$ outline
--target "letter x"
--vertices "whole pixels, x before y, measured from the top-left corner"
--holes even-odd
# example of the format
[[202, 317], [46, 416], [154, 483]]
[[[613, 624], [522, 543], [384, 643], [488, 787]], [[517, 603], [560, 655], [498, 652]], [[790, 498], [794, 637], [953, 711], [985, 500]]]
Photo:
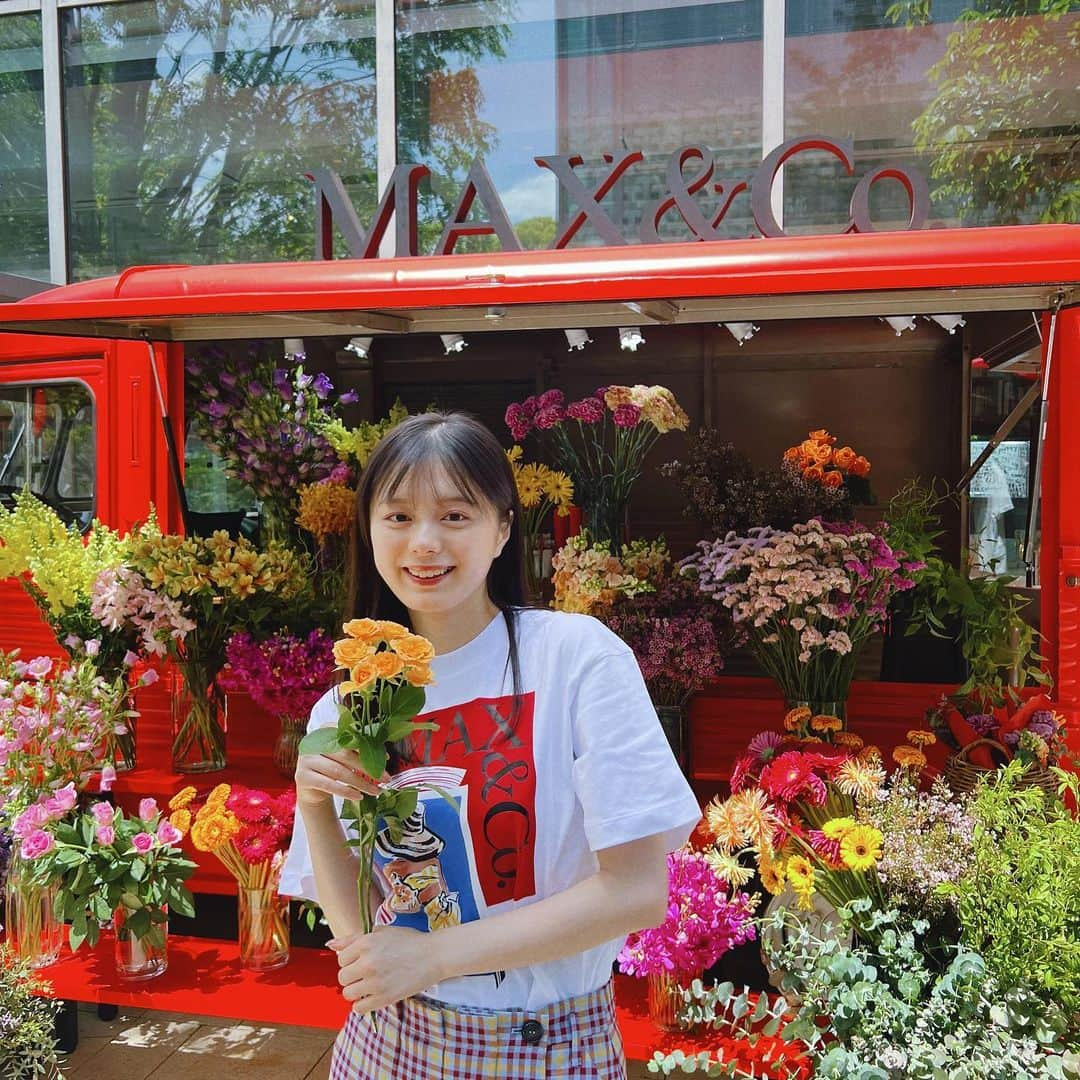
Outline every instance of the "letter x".
[[535, 158], [537, 165], [552, 170], [561, 187], [579, 209], [562, 229], [551, 247], [555, 249], [565, 248], [586, 220], [590, 220], [606, 245], [619, 245], [627, 243], [613, 221], [599, 203], [611, 189], [630, 166], [642, 160], [644, 155], [641, 151], [634, 151], [626, 154], [616, 162], [612, 154], [604, 154], [602, 159], [612, 167], [594, 191], [590, 193], [574, 172], [574, 168], [584, 162], [580, 155], [563, 155]]

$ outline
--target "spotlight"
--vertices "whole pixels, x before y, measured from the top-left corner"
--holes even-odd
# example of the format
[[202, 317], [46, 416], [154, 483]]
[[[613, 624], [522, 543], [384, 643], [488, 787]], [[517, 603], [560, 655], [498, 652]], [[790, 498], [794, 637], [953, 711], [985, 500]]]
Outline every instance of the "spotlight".
[[345, 347], [346, 351], [353, 353], [360, 359], [367, 359], [374, 338], [367, 336], [353, 336]]
[[893, 316], [891, 317], [881, 317], [881, 321], [886, 322], [895, 332], [896, 336], [901, 336], [904, 331], [914, 330], [916, 325], [914, 316]]
[[925, 316], [928, 320], [936, 323], [951, 335], [955, 333], [956, 329], [965, 325], [965, 320], [962, 315], [950, 314], [935, 314], [933, 315]]
[[506, 313], [505, 307], [499, 306], [489, 306], [485, 314], [485, 319], [492, 321], [500, 321], [505, 317]]
[[306, 352], [304, 340], [297, 338], [288, 338], [283, 340], [285, 356], [305, 356]]
[[450, 355], [453, 353], [462, 351], [468, 344], [462, 335], [456, 333], [439, 335], [445, 351], [445, 355]]
[[753, 337], [755, 333], [759, 331], [760, 327], [750, 322], [730, 322], [721, 324], [729, 331], [740, 346]]
[[620, 345], [623, 350], [636, 351], [645, 341], [644, 337], [640, 329], [636, 327], [620, 327], [619, 331]]
[[587, 344], [593, 342], [586, 330], [580, 329], [568, 329], [564, 331], [569, 345], [569, 351], [578, 350], [583, 350]]

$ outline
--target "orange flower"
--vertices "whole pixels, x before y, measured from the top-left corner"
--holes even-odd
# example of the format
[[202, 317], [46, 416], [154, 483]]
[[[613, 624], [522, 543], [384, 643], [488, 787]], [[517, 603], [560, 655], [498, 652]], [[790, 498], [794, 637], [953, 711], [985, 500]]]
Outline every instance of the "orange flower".
[[361, 661], [350, 669], [350, 678], [340, 684], [339, 691], [342, 695], [368, 689], [374, 682], [378, 676], [375, 658], [370, 657]]
[[430, 668], [427, 664], [411, 664], [406, 667], [404, 672], [406, 681], [411, 685], [416, 686], [424, 686], [432, 684], [434, 681]]
[[808, 480], [820, 483], [824, 481], [824, 471], [820, 465], [813, 465], [804, 470], [803, 477]]
[[867, 458], [860, 455], [856, 457], [850, 472], [859, 477], [865, 477], [869, 475], [871, 468], [871, 464]]
[[366, 641], [355, 638], [348, 637], [337, 641], [333, 644], [333, 654], [338, 667], [348, 669], [368, 658], [375, 652], [375, 646], [370, 640]]
[[386, 620], [379, 620], [377, 624], [378, 635], [386, 642], [391, 642], [410, 634], [409, 629], [397, 622]]
[[936, 735], [932, 732], [927, 730], [917, 729], [908, 732], [906, 737], [909, 743], [918, 748], [934, 744], [937, 740]]
[[216, 785], [209, 795], [206, 800], [205, 809], [223, 808], [231, 793], [231, 786], [226, 783]]
[[832, 450], [828, 444], [824, 443], [817, 443], [813, 456], [815, 461], [823, 466], [828, 464], [832, 459]]
[[784, 452], [783, 459], [790, 461], [797, 461], [802, 459], [803, 454], [799, 446], [794, 446], [789, 448]]
[[392, 679], [401, 674], [405, 666], [403, 659], [395, 653], [388, 651], [378, 653], [373, 659], [378, 677], [384, 679]]
[[174, 811], [169, 817], [169, 822], [182, 833], [186, 834], [189, 830], [191, 826], [191, 812], [187, 809], [182, 808]]
[[343, 625], [343, 632], [350, 638], [366, 641], [378, 636], [378, 624], [375, 620], [368, 618], [352, 619]]
[[854, 451], [850, 446], [844, 446], [834, 452], [834, 462], [836, 466], [845, 472], [850, 472], [856, 460], [857, 456]]
[[180, 810], [189, 806], [196, 797], [197, 791], [194, 786], [186, 786], [173, 796], [168, 805], [168, 810]]
[[817, 429], [810, 432], [809, 438], [815, 442], [827, 443], [829, 446], [834, 445], [837, 440], [835, 436], [831, 435], [826, 429]]
[[784, 726], [787, 731], [792, 732], [798, 731], [801, 727], [809, 721], [812, 715], [811, 710], [805, 706], [797, 706], [787, 712], [784, 718]]
[[844, 476], [838, 471], [831, 469], [825, 472], [823, 480], [824, 486], [828, 489], [838, 489], [844, 484]]
[[799, 449], [803, 457], [810, 460], [816, 460], [816, 455], [818, 443], [811, 439], [807, 439], [800, 444]]
[[836, 745], [855, 750], [861, 750], [865, 744], [863, 739], [858, 735], [853, 732], [845, 731], [839, 731], [834, 734], [833, 740]]
[[435, 656], [434, 646], [426, 639], [417, 635], [410, 634], [391, 642], [391, 647], [405, 662], [426, 664]]
[[923, 768], [927, 765], [927, 758], [921, 751], [911, 746], [902, 745], [895, 748], [892, 755], [895, 762], [902, 767]]
[[814, 731], [823, 732], [838, 732], [842, 730], [843, 724], [839, 718], [830, 714], [819, 714], [810, 718], [810, 726]]

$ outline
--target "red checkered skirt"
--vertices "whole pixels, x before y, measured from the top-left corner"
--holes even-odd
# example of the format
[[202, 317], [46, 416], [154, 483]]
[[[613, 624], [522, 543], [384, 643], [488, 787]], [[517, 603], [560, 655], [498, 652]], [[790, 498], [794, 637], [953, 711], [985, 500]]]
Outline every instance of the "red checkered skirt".
[[611, 982], [597, 990], [536, 1010], [495, 1010], [451, 1005], [423, 997], [414, 997], [377, 1011], [375, 1024], [368, 1014], [351, 1013], [334, 1046], [329, 1080], [626, 1080], [626, 1065], [616, 1020]]

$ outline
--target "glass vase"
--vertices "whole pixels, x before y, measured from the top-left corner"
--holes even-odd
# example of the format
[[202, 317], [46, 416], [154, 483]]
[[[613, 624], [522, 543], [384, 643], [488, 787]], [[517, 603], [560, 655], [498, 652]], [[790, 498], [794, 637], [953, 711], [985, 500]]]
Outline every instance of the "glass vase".
[[[136, 722], [139, 715], [136, 708], [134, 691], [129, 691], [121, 711], [115, 719], [115, 726], [106, 738], [104, 758], [104, 763], [111, 763], [118, 773], [133, 770], [136, 766]], [[116, 727], [122, 729], [117, 732]]]
[[113, 913], [113, 927], [115, 939], [115, 964], [119, 977], [126, 981], [145, 981], [163, 974], [167, 968], [168, 927], [166, 906], [155, 907], [145, 906], [134, 910], [121, 904]]
[[691, 1025], [680, 1020], [679, 1013], [684, 1004], [682, 993], [684, 986], [688, 986], [694, 977], [677, 973], [664, 973], [662, 974], [650, 974], [647, 978], [649, 1016], [654, 1025], [665, 1031], [685, 1031], [690, 1029]]
[[238, 889], [239, 949], [242, 968], [258, 971], [270, 971], [284, 966], [289, 960], [290, 939], [289, 920], [289, 898], [276, 893], [276, 883], [263, 888], [248, 888], [241, 885]]
[[688, 775], [689, 767], [689, 740], [684, 709], [680, 706], [664, 705], [656, 705], [655, 709], [662, 728], [677, 762], [684, 775]]
[[204, 773], [223, 769], [226, 765], [227, 697], [216, 682], [216, 671], [206, 665], [195, 662], [178, 663], [180, 677], [174, 684], [171, 699], [173, 737], [172, 762], [174, 771], [182, 773]]
[[272, 751], [272, 759], [275, 766], [282, 775], [290, 778], [294, 775], [298, 758], [298, 746], [306, 732], [307, 718], [284, 715], [279, 717], [280, 729]]
[[12, 855], [5, 890], [7, 943], [19, 957], [30, 962], [34, 968], [46, 967], [56, 962], [59, 957], [64, 937], [64, 922], [55, 914], [55, 905], [59, 890], [59, 883], [40, 885], [31, 880], [28, 867], [16, 853]]

